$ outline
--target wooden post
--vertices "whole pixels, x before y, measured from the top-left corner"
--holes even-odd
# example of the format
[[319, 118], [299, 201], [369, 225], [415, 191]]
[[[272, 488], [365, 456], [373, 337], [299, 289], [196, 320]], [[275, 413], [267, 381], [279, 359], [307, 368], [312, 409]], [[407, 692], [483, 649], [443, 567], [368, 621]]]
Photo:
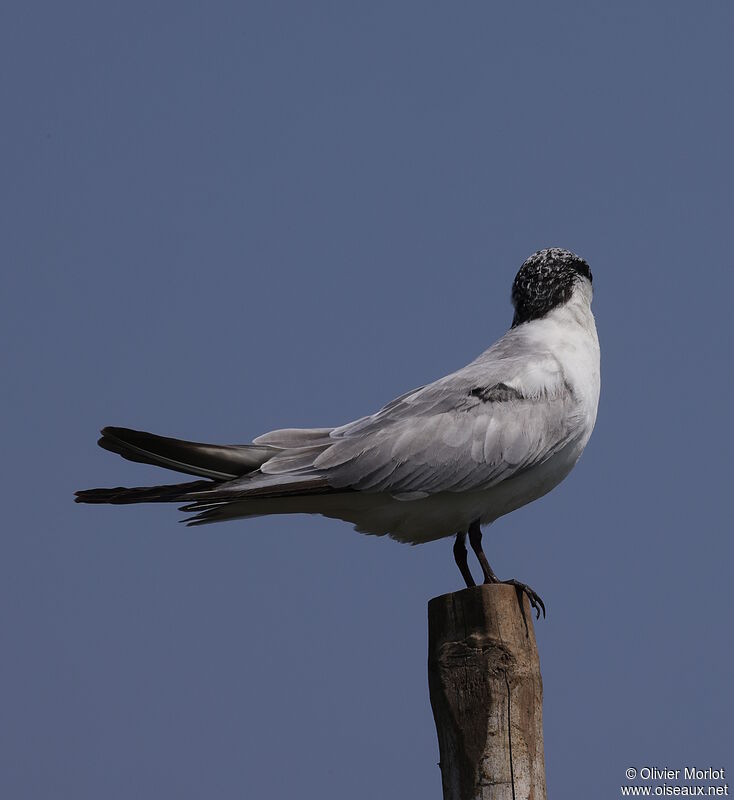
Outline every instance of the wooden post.
[[430, 697], [438, 735], [444, 800], [546, 800], [542, 723], [542, 683], [531, 610], [527, 598], [523, 594], [524, 616], [514, 586], [505, 584], [485, 584], [433, 598], [428, 605], [429, 629], [429, 653], [428, 666]]

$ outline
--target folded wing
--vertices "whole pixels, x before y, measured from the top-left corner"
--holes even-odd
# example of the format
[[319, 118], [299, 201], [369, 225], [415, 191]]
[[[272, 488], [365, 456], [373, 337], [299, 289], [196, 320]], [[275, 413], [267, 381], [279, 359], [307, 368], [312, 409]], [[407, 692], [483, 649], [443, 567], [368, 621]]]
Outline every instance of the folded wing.
[[420, 496], [446, 491], [457, 492], [485, 489], [546, 460], [572, 440], [581, 427], [575, 398], [556, 360], [549, 358], [543, 362], [503, 372], [504, 381], [485, 371], [476, 363], [431, 385], [404, 396], [373, 416], [334, 430], [331, 434], [334, 443], [314, 458], [313, 467], [335, 488], [347, 487], [363, 491]]

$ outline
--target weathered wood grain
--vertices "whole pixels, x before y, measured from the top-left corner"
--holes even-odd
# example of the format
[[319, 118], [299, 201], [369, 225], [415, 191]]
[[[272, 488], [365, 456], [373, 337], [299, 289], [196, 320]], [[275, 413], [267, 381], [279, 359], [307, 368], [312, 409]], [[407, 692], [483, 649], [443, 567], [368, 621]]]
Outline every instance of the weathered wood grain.
[[485, 584], [434, 598], [429, 603], [429, 684], [431, 701], [438, 734], [444, 800], [546, 800], [542, 723], [542, 683], [531, 610], [527, 599], [523, 594], [524, 616], [514, 587], [506, 584]]

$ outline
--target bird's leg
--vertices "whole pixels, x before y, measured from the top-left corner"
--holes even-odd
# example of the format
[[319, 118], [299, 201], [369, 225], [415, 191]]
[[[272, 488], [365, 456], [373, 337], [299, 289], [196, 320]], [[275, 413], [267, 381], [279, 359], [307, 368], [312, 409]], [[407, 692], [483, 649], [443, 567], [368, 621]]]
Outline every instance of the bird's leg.
[[500, 581], [491, 568], [481, 545], [482, 535], [479, 520], [475, 520], [469, 527], [469, 538], [471, 546], [475, 553], [481, 566], [484, 577], [484, 583], [504, 583], [515, 586], [522, 610], [522, 593], [526, 594], [532, 607], [536, 612], [536, 618], [540, 617], [541, 610], [545, 618], [545, 606], [539, 595], [530, 587], [514, 579]]
[[470, 525], [469, 532], [469, 538], [471, 546], [477, 557], [483, 573], [485, 584], [494, 583], [499, 583], [500, 581], [491, 568], [481, 545], [482, 537], [481, 528], [478, 519]]
[[466, 587], [472, 587], [476, 585], [468, 566], [467, 559], [467, 551], [465, 543], [466, 533], [462, 532], [456, 534], [456, 538], [453, 548], [453, 552], [456, 563], [466, 583]]

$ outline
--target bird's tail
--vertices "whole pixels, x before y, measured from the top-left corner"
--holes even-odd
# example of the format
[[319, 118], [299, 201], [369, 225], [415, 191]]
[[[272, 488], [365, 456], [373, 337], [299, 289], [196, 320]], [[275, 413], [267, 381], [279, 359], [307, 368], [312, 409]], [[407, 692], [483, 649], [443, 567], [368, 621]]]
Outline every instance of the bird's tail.
[[190, 499], [192, 494], [209, 490], [217, 483], [209, 480], [201, 480], [176, 484], [142, 487], [127, 487], [101, 488], [76, 491], [75, 496], [75, 502], [90, 504], [127, 504], [161, 502], [182, 502]]
[[98, 442], [99, 446], [132, 461], [164, 467], [179, 472], [221, 481], [232, 480], [255, 470], [277, 452], [277, 448], [264, 445], [217, 445], [186, 441], [120, 427], [105, 427]]
[[[330, 490], [323, 478], [297, 470], [288, 474], [264, 475], [258, 469], [273, 456], [286, 452], [283, 447], [264, 444], [232, 445], [217, 445], [191, 442], [118, 427], [105, 427], [97, 444], [105, 449], [118, 454], [129, 460], [158, 466], [209, 479], [157, 486], [101, 488], [77, 491], [75, 499], [78, 503], [101, 504], [127, 504], [157, 502], [184, 502], [192, 505], [189, 511], [199, 504], [207, 505], [225, 503], [235, 499], [256, 499], [260, 500], [317, 494]], [[311, 458], [302, 458], [305, 464], [310, 463]], [[303, 436], [310, 436], [310, 431], [304, 431]], [[306, 447], [296, 451], [302, 454]]]
[[101, 447], [132, 461], [154, 465], [209, 479], [176, 484], [147, 487], [123, 487], [83, 490], [76, 493], [76, 502], [122, 504], [152, 502], [176, 502], [186, 500], [194, 493], [211, 489], [219, 483], [236, 479], [254, 471], [277, 451], [271, 447], [260, 445], [215, 445], [186, 441], [119, 427], [105, 427], [98, 442]]

